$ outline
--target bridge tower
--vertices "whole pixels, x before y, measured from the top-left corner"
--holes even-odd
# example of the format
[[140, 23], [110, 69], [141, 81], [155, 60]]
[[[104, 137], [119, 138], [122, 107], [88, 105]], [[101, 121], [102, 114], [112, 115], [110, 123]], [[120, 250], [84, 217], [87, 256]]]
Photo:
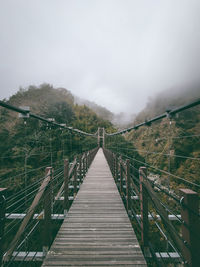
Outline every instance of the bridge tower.
[[104, 147], [105, 142], [104, 144], [105, 137], [104, 139], [105, 135], [105, 129], [104, 128], [100, 128], [99, 126], [98, 131], [98, 146], [100, 147]]

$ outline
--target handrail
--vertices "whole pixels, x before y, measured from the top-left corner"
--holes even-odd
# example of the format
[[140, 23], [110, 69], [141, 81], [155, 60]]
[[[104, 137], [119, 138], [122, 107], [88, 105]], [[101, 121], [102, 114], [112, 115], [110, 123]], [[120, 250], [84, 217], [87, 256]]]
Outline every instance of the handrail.
[[170, 234], [169, 238], [174, 242], [180, 251], [183, 251], [183, 246], [185, 246], [183, 240], [177, 237], [175, 228], [169, 220], [167, 211], [165, 210], [158, 200], [156, 196], [156, 194], [153, 189], [147, 178], [143, 172], [141, 170], [141, 173], [144, 178], [142, 181], [155, 207], [162, 220], [163, 223], [170, 233]]
[[52, 168], [49, 168], [45, 178], [42, 183], [30, 207], [29, 208], [27, 213], [22, 222], [20, 227], [17, 232], [14, 238], [11, 243], [9, 250], [6, 253], [4, 257], [4, 261], [8, 261], [11, 257], [14, 250], [20, 239], [20, 238], [25, 230], [26, 227], [29, 222], [32, 218], [34, 214], [35, 210], [39, 203], [52, 177]]
[[[86, 153], [83, 153], [82, 157], [81, 155], [81, 164], [83, 167], [82, 169], [84, 177], [91, 163], [94, 158], [94, 157], [97, 152], [98, 148], [94, 148]], [[79, 167], [78, 166], [78, 161], [76, 157], [75, 157], [74, 161], [73, 161], [71, 166], [69, 170], [68, 177], [69, 181], [71, 179], [74, 173], [74, 172], [76, 168], [76, 172], [77, 171]], [[55, 200], [58, 200], [61, 196], [63, 192], [64, 188], [65, 181], [64, 181], [59, 190], [55, 198]], [[88, 161], [89, 161], [89, 165], [87, 164], [85, 164], [85, 160]], [[90, 154], [86, 154], [88, 153], [89, 153]]]
[[[0, 262], [4, 253], [3, 262], [3, 266], [17, 259], [18, 251], [16, 254], [15, 249], [20, 249], [22, 244], [25, 244], [26, 237], [35, 230], [42, 218], [44, 224], [43, 239], [42, 243], [43, 245], [43, 256], [45, 256], [52, 240], [51, 229], [51, 219], [53, 219], [52, 214], [54, 208], [60, 207], [61, 204], [57, 205], [58, 201], [62, 201], [61, 196], [64, 191], [63, 214], [62, 218], [63, 220], [71, 204], [72, 199], [71, 194], [70, 183], [73, 183], [72, 191], [73, 200], [81, 184], [98, 150], [98, 147], [79, 156], [80, 161], [79, 162], [76, 156], [69, 171], [65, 168], [68, 168], [68, 161], [64, 159], [64, 173], [62, 168], [60, 168], [54, 172], [54, 178], [53, 175], [53, 171], [52, 167], [47, 167], [44, 179], [39, 187], [39, 189], [33, 190], [31, 198], [34, 197], [32, 203], [25, 214], [19, 218], [13, 219], [13, 222], [17, 220], [14, 226], [19, 226], [17, 232], [9, 245], [6, 242], [6, 236], [10, 235], [10, 230], [13, 230], [13, 225], [8, 231], [6, 226], [6, 233], [4, 233], [4, 228], [1, 223], [0, 244]], [[6, 212], [0, 206], [0, 221], [5, 221]], [[35, 218], [36, 210], [39, 206], [39, 210]], [[27, 234], [24, 240], [22, 241], [22, 236]], [[44, 199], [42, 207], [40, 204], [42, 199]], [[40, 220], [31, 220], [34, 218]], [[60, 218], [60, 214], [56, 217]], [[0, 195], [0, 202], [1, 200], [1, 193]]]
[[[143, 246], [144, 255], [149, 258], [149, 252], [153, 253], [151, 243], [150, 245], [148, 236], [149, 230], [149, 220], [151, 217], [154, 221], [158, 215], [162, 226], [161, 228], [155, 220], [155, 225], [163, 236], [167, 239], [169, 243], [182, 258], [184, 262], [188, 262], [190, 266], [194, 267], [198, 266], [198, 259], [199, 255], [198, 250], [200, 246], [200, 237], [198, 229], [200, 225], [199, 220], [198, 194], [192, 190], [186, 189], [180, 189], [180, 195], [185, 197], [180, 198], [181, 202], [175, 198], [175, 203], [180, 205], [181, 212], [181, 219], [179, 214], [177, 217], [182, 230], [182, 236], [180, 236], [173, 224], [171, 222], [168, 213], [171, 210], [161, 202], [158, 194], [154, 189], [152, 182], [148, 178], [146, 171], [146, 167], [141, 167], [139, 170], [139, 176], [131, 179], [132, 175], [131, 173], [126, 171], [129, 161], [123, 161], [119, 154], [117, 155], [107, 149], [103, 150], [110, 168], [126, 207], [131, 220], [134, 218], [139, 226], [141, 238], [141, 243]], [[131, 191], [133, 191], [137, 194], [138, 198], [130, 196]], [[152, 207], [159, 214], [154, 217], [152, 213]], [[170, 197], [170, 192], [165, 192], [165, 190], [161, 193], [166, 193], [167, 197]], [[149, 201], [151, 201], [151, 205], [147, 206]], [[165, 233], [163, 232], [162, 227], [165, 229]], [[156, 252], [152, 257], [156, 257]], [[172, 199], [174, 200], [174, 195], [172, 195]], [[141, 212], [141, 214], [137, 213]]]

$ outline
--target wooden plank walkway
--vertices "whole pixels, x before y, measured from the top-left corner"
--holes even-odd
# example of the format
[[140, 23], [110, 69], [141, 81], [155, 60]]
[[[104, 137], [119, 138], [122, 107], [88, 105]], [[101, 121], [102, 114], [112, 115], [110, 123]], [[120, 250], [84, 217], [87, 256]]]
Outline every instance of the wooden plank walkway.
[[147, 266], [125, 209], [108, 165], [101, 148], [99, 150], [73, 203], [68, 214], [63, 223], [54, 241], [42, 266], [118, 266]]

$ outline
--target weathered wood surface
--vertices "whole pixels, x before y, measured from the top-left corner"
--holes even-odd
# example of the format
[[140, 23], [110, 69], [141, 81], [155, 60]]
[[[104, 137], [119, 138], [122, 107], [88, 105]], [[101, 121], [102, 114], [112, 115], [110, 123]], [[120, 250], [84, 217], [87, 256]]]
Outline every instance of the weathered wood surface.
[[97, 154], [77, 195], [71, 207], [69, 212], [62, 225], [42, 266], [130, 266], [147, 266], [123, 204], [101, 148]]

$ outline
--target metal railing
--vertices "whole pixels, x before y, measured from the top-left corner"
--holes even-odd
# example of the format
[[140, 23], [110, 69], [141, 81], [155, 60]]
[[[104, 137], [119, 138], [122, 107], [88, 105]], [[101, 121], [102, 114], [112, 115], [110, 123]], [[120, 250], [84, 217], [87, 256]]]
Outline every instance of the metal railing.
[[[59, 219], [64, 219], [67, 214], [72, 202], [75, 197], [86, 174], [98, 150], [98, 146], [97, 148], [79, 155], [75, 157], [74, 161], [70, 163], [67, 159], [64, 162], [64, 166], [55, 170], [51, 167], [46, 167], [45, 176], [35, 183], [26, 188], [26, 196], [29, 200], [30, 206], [24, 210], [25, 189], [16, 195], [6, 198], [6, 188], [0, 188], [0, 195], [0, 259], [2, 263], [2, 266], [11, 266], [13, 262], [19, 262], [39, 260], [43, 260], [53, 240], [53, 221], [55, 218]], [[39, 236], [42, 228], [43, 229], [40, 238], [42, 245], [42, 252], [39, 247], [38, 250], [31, 251], [31, 246], [27, 246], [28, 240], [34, 238], [33, 236], [38, 230]]]
[[[156, 262], [158, 266], [166, 266], [166, 262], [176, 263], [177, 262], [185, 264], [185, 266], [193, 266], [197, 267], [199, 265], [200, 231], [199, 198], [197, 193], [187, 188], [179, 190], [179, 196], [176, 196], [169, 191], [155, 184], [148, 178], [147, 169], [146, 167], [141, 167], [137, 171], [128, 159], [124, 161], [120, 155], [117, 155], [108, 149], [104, 149], [104, 153], [109, 164], [112, 173], [115, 180], [124, 203], [144, 253], [147, 260], [151, 262]], [[157, 243], [159, 243], [161, 249], [160, 251]], [[177, 215], [177, 209], [181, 213]], [[153, 240], [153, 237], [158, 240]]]

